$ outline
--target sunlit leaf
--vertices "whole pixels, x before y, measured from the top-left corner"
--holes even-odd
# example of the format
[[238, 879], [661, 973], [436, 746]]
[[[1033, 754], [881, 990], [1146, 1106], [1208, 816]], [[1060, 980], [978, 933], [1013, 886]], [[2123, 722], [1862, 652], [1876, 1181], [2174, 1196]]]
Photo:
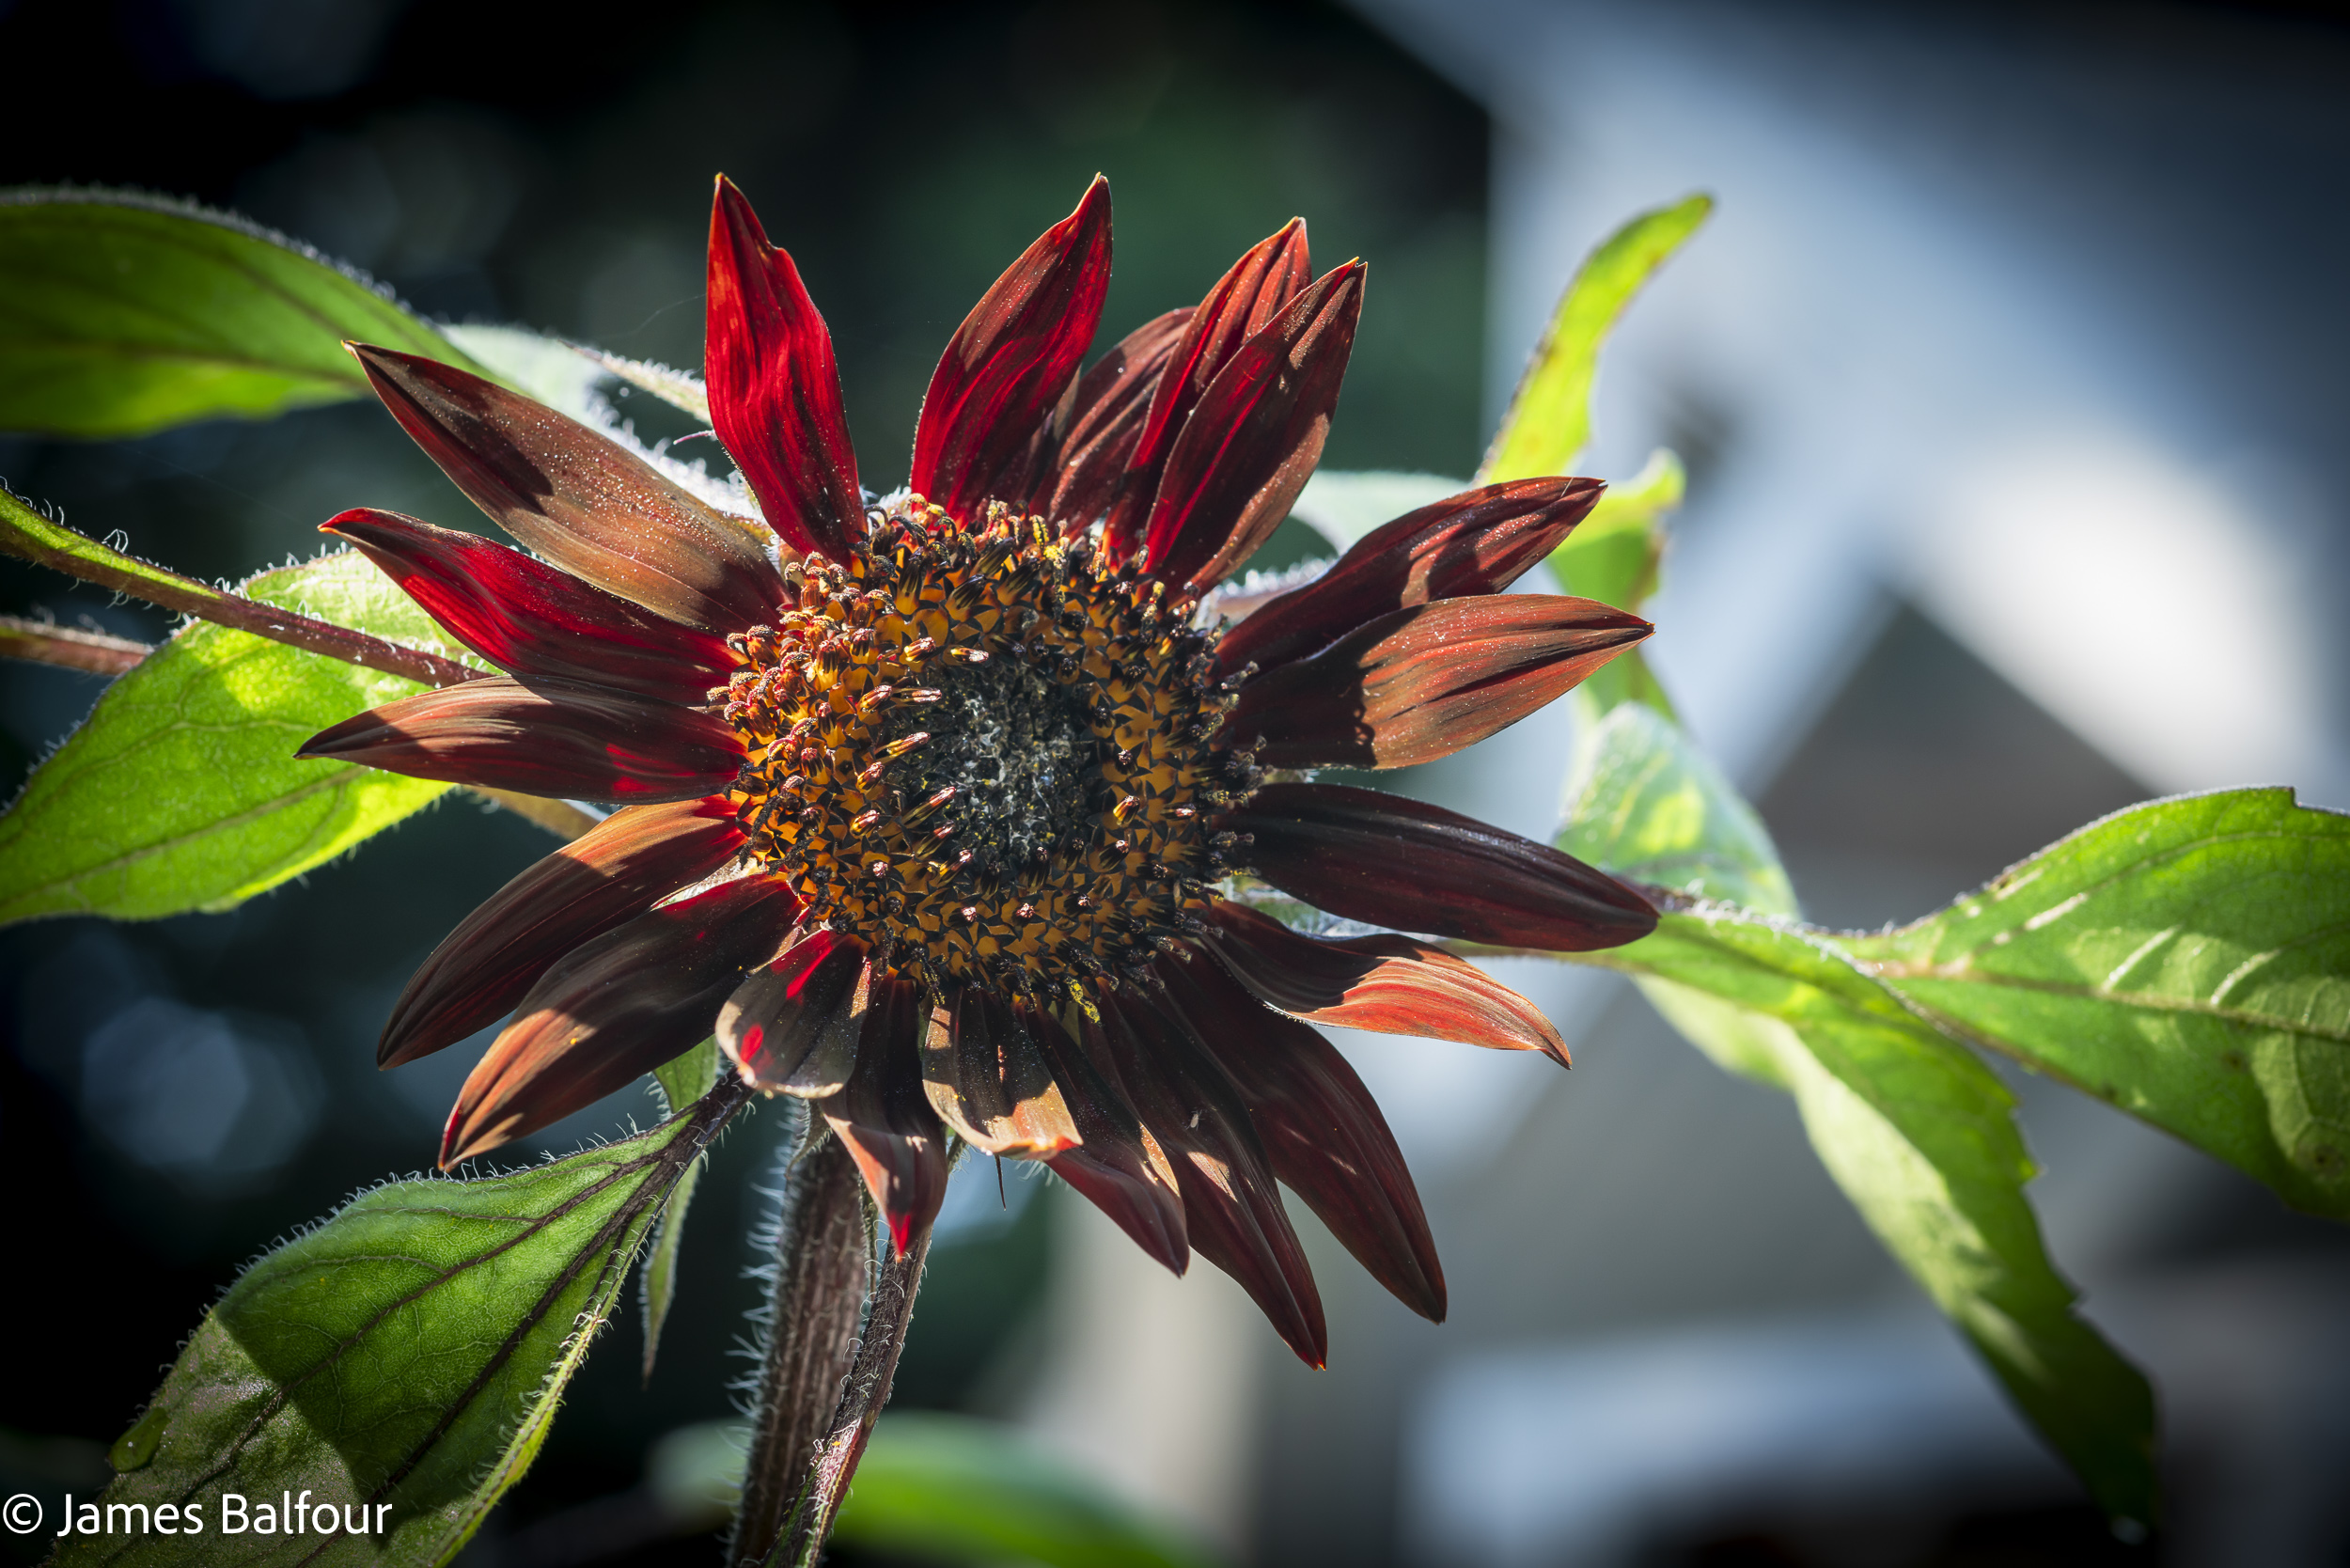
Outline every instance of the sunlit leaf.
[[2350, 815], [2298, 806], [2288, 789], [2248, 789], [2148, 803], [2090, 824], [1925, 921], [1845, 944], [1872, 973], [1927, 1016], [2133, 1112], [2261, 1179], [2297, 1207], [2350, 1219]]
[[1381, 525], [1403, 514], [1470, 488], [1469, 481], [1423, 473], [1383, 471], [1340, 471], [1317, 469], [1292, 504], [1292, 515], [1322, 536], [1338, 555]]
[[1659, 448], [1631, 479], [1610, 484], [1591, 511], [1547, 559], [1563, 591], [1635, 611], [1657, 590], [1664, 543], [1664, 519], [1683, 503], [1686, 473], [1675, 453]]
[[441, 334], [371, 282], [299, 244], [231, 215], [137, 193], [23, 188], [0, 194], [0, 430], [80, 437], [133, 436], [199, 419], [227, 416], [257, 417], [366, 395], [366, 378], [340, 345], [350, 337], [471, 365]]
[[[2013, 1096], [1979, 1059], [1914, 1013], [1889, 988], [1856, 966], [1838, 937], [1726, 903], [1668, 913], [1653, 936], [1583, 960], [1628, 972], [1679, 1030], [1725, 1067], [1792, 1092], [1817, 1153], [1873, 1231], [1968, 1337], [2023, 1410], [2114, 1517], [2152, 1523], [2156, 1512], [2153, 1398], [2144, 1379], [2074, 1310], [2075, 1294], [2050, 1262], [2023, 1187], [2035, 1171], [2013, 1121]], [[1731, 786], [1668, 720], [1636, 703], [1618, 707], [1589, 740], [1561, 846], [1613, 870], [1766, 909], [1793, 911], [1793, 896], [1765, 830]]]
[[1795, 897], [1764, 824], [1712, 761], [1670, 721], [1639, 703], [1626, 703], [1578, 736], [1575, 767], [1566, 791], [1566, 823], [1557, 839], [1559, 849], [1629, 878], [1770, 914], [1796, 914]]
[[1590, 396], [1600, 350], [1633, 296], [1709, 215], [1714, 202], [1709, 196], [1698, 195], [1636, 217], [1603, 243], [1585, 261], [1567, 289], [1522, 379], [1480, 469], [1479, 483], [1566, 473], [1589, 441]]
[[[0, 922], [79, 912], [145, 919], [194, 910], [223, 910], [331, 859], [431, 802], [448, 786], [330, 760], [297, 760], [291, 753], [309, 735], [355, 713], [423, 688], [412, 682], [202, 622], [187, 627], [104, 691], [87, 721], [41, 763], [0, 821]], [[258, 575], [243, 589], [250, 597], [454, 656], [431, 619], [354, 551]]]
[[[566, 1384], [611, 1311], [634, 1253], [667, 1193], [702, 1151], [725, 1110], [714, 1101], [651, 1132], [518, 1173], [478, 1181], [411, 1180], [376, 1188], [253, 1264], [204, 1319], [137, 1426], [143, 1457], [96, 1501], [198, 1511], [201, 1533], [66, 1536], [50, 1560], [66, 1568], [83, 1564], [396, 1565], [417, 1568], [448, 1560], [537, 1454]], [[336, 1509], [337, 1525], [370, 1508], [368, 1535], [288, 1529], [279, 1499], [290, 1496]], [[232, 1495], [243, 1499], [245, 1529], [234, 1533]]]
[[[704, 1162], [697, 1159], [679, 1179], [646, 1258], [640, 1284], [644, 1316], [643, 1375], [650, 1379], [666, 1318], [674, 1302], [684, 1220], [704, 1168]], [[715, 1084], [719, 1060], [715, 1038], [707, 1040], [653, 1071], [666, 1108], [672, 1112], [697, 1103]]]

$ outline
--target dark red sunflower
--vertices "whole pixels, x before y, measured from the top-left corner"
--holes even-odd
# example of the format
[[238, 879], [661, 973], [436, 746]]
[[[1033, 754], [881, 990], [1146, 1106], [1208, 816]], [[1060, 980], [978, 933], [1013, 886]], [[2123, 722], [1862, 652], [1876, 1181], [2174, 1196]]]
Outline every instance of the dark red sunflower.
[[1547, 478], [1473, 489], [1380, 527], [1316, 580], [1224, 625], [1201, 605], [1284, 518], [1323, 447], [1363, 299], [1359, 261], [1312, 278], [1296, 221], [1246, 254], [1199, 304], [1148, 321], [1079, 376], [1109, 278], [1109, 195], [1100, 180], [994, 285], [950, 340], [920, 410], [908, 492], [873, 503], [861, 487], [825, 323], [737, 190], [719, 181], [710, 243], [706, 371], [713, 423], [764, 517], [714, 510], [599, 432], [454, 368], [373, 347], [354, 349], [390, 411], [469, 496], [535, 555], [403, 517], [362, 510], [331, 522], [461, 640], [507, 673], [402, 699], [332, 728], [303, 749], [414, 776], [620, 807], [599, 827], [515, 877], [435, 949], [400, 996], [380, 1045], [385, 1066], [415, 1059], [512, 1015], [461, 1092], [440, 1152], [445, 1166], [534, 1130], [624, 1085], [713, 1031], [748, 1080], [810, 1101], [854, 1154], [901, 1248], [937, 1212], [953, 1137], [983, 1152], [1044, 1161], [1172, 1270], [1195, 1249], [1239, 1278], [1302, 1357], [1323, 1361], [1323, 1312], [1275, 1184], [1285, 1182], [1401, 1300], [1440, 1319], [1445, 1285], [1417, 1194], [1381, 1113], [1314, 1022], [1566, 1055], [1540, 1011], [1458, 958], [1406, 935], [1311, 938], [1235, 899], [1261, 884], [1347, 920], [1484, 943], [1574, 950], [1634, 940], [1655, 921], [1636, 891], [1555, 850], [1412, 799], [1305, 779], [1296, 769], [1417, 763], [1468, 746], [1539, 708], [1651, 630], [1637, 618], [1584, 599], [1502, 593], [1594, 504], [1595, 481]]

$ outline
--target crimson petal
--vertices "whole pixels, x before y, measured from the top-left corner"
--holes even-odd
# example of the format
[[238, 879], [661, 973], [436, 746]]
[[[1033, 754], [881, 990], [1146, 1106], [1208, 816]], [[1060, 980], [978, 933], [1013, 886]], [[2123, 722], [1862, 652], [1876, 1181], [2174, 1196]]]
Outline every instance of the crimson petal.
[[894, 1251], [901, 1257], [935, 1218], [944, 1200], [949, 1171], [945, 1152], [946, 1130], [927, 1103], [916, 1064], [920, 996], [914, 982], [900, 977], [875, 972], [863, 982], [869, 994], [851, 1076], [838, 1093], [817, 1104], [834, 1133], [842, 1139], [890, 1230]]
[[735, 661], [721, 638], [652, 615], [519, 551], [475, 535], [372, 509], [354, 509], [321, 525], [321, 530], [352, 542], [448, 632], [475, 652], [513, 673], [608, 684], [677, 704], [699, 704], [713, 684], [723, 685]]
[[990, 289], [957, 330], [933, 373], [918, 417], [910, 487], [966, 524], [980, 503], [992, 496], [1015, 501], [1028, 492], [1022, 470], [1030, 459], [1032, 438], [1043, 427], [1092, 338], [1107, 287], [1110, 257], [1110, 206], [1107, 181], [1098, 175], [1071, 216], [1045, 231]]
[[1064, 533], [1079, 532], [1108, 511], [1127, 479], [1129, 459], [1139, 437], [1155, 385], [1192, 313], [1187, 307], [1170, 311], [1134, 330], [1086, 373], [1074, 386], [1058, 443], [1055, 464], [1030, 503], [1061, 525]]
[[1280, 315], [1246, 341], [1210, 384], [1175, 439], [1145, 524], [1145, 570], [1161, 580], [1194, 593], [1210, 588], [1245, 563], [1282, 520], [1315, 466], [1328, 431], [1360, 313], [1366, 268], [1357, 260], [1327, 274], [1301, 293]]
[[1048, 1060], [1038, 1043], [1016, 1023], [1005, 1003], [981, 985], [965, 985], [928, 1025], [921, 1052], [921, 1069], [929, 1103], [948, 1127], [983, 1152], [1042, 1158], [1079, 1145], [1082, 1139]]
[[1542, 1051], [1563, 1066], [1572, 1065], [1563, 1040], [1541, 1010], [1480, 969], [1440, 949], [1395, 934], [1331, 940], [1310, 938], [1245, 906], [1218, 900], [1207, 911], [1207, 945], [1249, 992], [1270, 1006], [1319, 1024], [1455, 1041], [1493, 1048]]
[[1120, 1090], [1109, 1083], [1054, 1016], [1026, 1002], [1014, 1002], [1014, 1016], [1042, 1049], [1063, 1090], [1083, 1145], [1048, 1157], [1046, 1164], [1111, 1219], [1149, 1255], [1178, 1275], [1184, 1273], [1189, 1254], [1182, 1195], [1174, 1168], [1154, 1138], [1144, 1130]]
[[732, 729], [713, 715], [580, 682], [492, 677], [411, 696], [354, 716], [314, 736], [295, 752], [298, 758], [351, 760], [412, 776], [556, 798], [642, 804], [705, 796], [728, 787], [741, 768], [741, 742]]
[[1616, 947], [1647, 934], [1656, 924], [1655, 910], [1631, 886], [1554, 849], [1432, 805], [1380, 792], [1323, 784], [1272, 784], [1221, 819], [1220, 825], [1254, 836], [1246, 856], [1265, 882], [1335, 915], [1367, 922], [1492, 944], [1572, 951]]
[[769, 955], [800, 906], [780, 878], [751, 875], [645, 914], [574, 950], [542, 976], [462, 1087], [446, 1130], [439, 1163], [444, 1168], [550, 1123], [624, 1086], [709, 1035], [713, 1015], [747, 966]]
[[1553, 550], [1597, 502], [1605, 484], [1589, 478], [1547, 478], [1511, 481], [1463, 493], [1399, 517], [1361, 539], [1318, 580], [1272, 600], [1224, 633], [1217, 649], [1218, 671], [1228, 674], [1252, 662], [1266, 669], [1310, 654], [1382, 614], [1434, 600], [1498, 593]]
[[746, 198], [721, 175], [713, 197], [707, 262], [706, 366], [712, 418], [720, 440], [740, 466], [772, 527], [794, 550], [844, 560], [866, 531], [864, 508], [831, 339], [790, 255], [772, 246]]
[[867, 945], [856, 938], [822, 927], [791, 944], [770, 963], [751, 971], [718, 1011], [715, 1033], [719, 1044], [748, 1084], [805, 1098], [819, 1098], [838, 1093], [849, 1079], [867, 1000]]
[[448, 934], [412, 976], [391, 1012], [379, 1043], [379, 1064], [386, 1069], [436, 1052], [506, 1014], [556, 961], [573, 949], [645, 911], [660, 900], [713, 873], [737, 853], [744, 840], [725, 801], [698, 801], [623, 809], [511, 879]]
[[1177, 435], [1213, 381], [1246, 341], [1271, 322], [1311, 279], [1305, 221], [1295, 218], [1242, 256], [1193, 311], [1155, 387], [1131, 459], [1132, 481], [1105, 529], [1105, 542], [1118, 559], [1129, 554]]
[[356, 343], [351, 346], [382, 400], [407, 431], [472, 501], [513, 536], [572, 574], [676, 622], [721, 633], [769, 621], [785, 593], [783, 584], [752, 525], [715, 511], [598, 431], [493, 383], [419, 356]]
[[1238, 1089], [1181, 1018], [1157, 1000], [1123, 991], [1101, 996], [1101, 1042], [1144, 1125], [1171, 1156], [1183, 1199], [1186, 1229], [1191, 1247], [1238, 1280], [1294, 1353], [1316, 1369], [1326, 1364], [1326, 1325], [1308, 1261], [1280, 1202], [1271, 1168]]
[[1505, 594], [1441, 600], [1399, 609], [1378, 618], [1309, 658], [1280, 666], [1246, 684], [1225, 724], [1228, 735], [1269, 735], [1257, 760], [1277, 769], [1341, 764], [1377, 768], [1406, 766], [1447, 757], [1506, 728], [1558, 698], [1653, 630], [1644, 619], [1594, 601], [1559, 596]]
[[1442, 1269], [1422, 1205], [1404, 1159], [1372, 1097], [1344, 1058], [1313, 1028], [1267, 1009], [1213, 962], [1158, 964], [1162, 979], [1201, 1040], [1237, 1084], [1277, 1177], [1297, 1193], [1371, 1275], [1410, 1309], [1435, 1323], [1446, 1318], [1447, 1295]]

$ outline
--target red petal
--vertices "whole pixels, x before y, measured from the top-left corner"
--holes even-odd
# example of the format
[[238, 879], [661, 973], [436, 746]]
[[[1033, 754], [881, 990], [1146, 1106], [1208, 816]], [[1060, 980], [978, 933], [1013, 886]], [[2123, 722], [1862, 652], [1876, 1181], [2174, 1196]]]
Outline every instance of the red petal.
[[1175, 440], [1213, 381], [1249, 338], [1270, 324], [1308, 284], [1311, 276], [1305, 222], [1296, 218], [1243, 255], [1193, 312], [1154, 390], [1132, 459], [1133, 480], [1106, 529], [1106, 545], [1120, 560], [1131, 552]]
[[1015, 501], [1028, 494], [1024, 472], [1034, 437], [1049, 417], [1093, 336], [1109, 278], [1110, 207], [1107, 181], [1097, 176], [1072, 215], [1043, 233], [1001, 276], [959, 327], [933, 374], [918, 418], [910, 487], [966, 524], [990, 497]]
[[717, 179], [709, 236], [705, 355], [711, 413], [718, 436], [742, 470], [772, 527], [794, 550], [844, 560], [866, 531], [865, 514], [831, 338], [789, 255], [771, 246], [747, 200], [723, 175]]
[[1299, 1195], [1370, 1273], [1410, 1309], [1434, 1322], [1444, 1321], [1447, 1299], [1443, 1274], [1422, 1206], [1402, 1152], [1371, 1094], [1343, 1057], [1314, 1029], [1266, 1009], [1213, 962], [1160, 963], [1156, 968], [1198, 1037], [1236, 1082], [1277, 1178]]
[[1076, 384], [1053, 470], [1030, 504], [1071, 532], [1081, 531], [1107, 512], [1128, 478], [1128, 461], [1139, 435], [1158, 379], [1192, 312], [1183, 307], [1155, 318], [1123, 338]]
[[1006, 1004], [981, 985], [968, 985], [929, 1022], [920, 1057], [926, 1092], [934, 1110], [951, 1129], [983, 1152], [1042, 1158], [1079, 1145], [1081, 1138], [1049, 1062], [1036, 1042], [1015, 1023]]
[[1399, 608], [1442, 599], [1498, 593], [1548, 554], [1594, 506], [1605, 485], [1593, 479], [1547, 478], [1512, 481], [1469, 491], [1399, 517], [1360, 540], [1321, 579], [1272, 600], [1223, 634], [1217, 651], [1219, 671], [1228, 673], [1252, 662], [1266, 669], [1310, 654], [1374, 618]]
[[1248, 339], [1212, 382], [1175, 439], [1146, 523], [1145, 567], [1153, 576], [1189, 591], [1203, 591], [1240, 567], [1277, 527], [1315, 466], [1329, 428], [1360, 312], [1365, 268], [1352, 261], [1312, 284], [1275, 321]]
[[514, 673], [607, 684], [677, 704], [696, 705], [738, 665], [721, 638], [652, 615], [519, 551], [486, 539], [373, 509], [356, 509], [320, 525], [321, 531], [351, 541], [453, 635], [474, 651]]
[[440, 1050], [506, 1014], [557, 959], [590, 939], [646, 911], [653, 902], [720, 870], [744, 841], [725, 801], [699, 800], [679, 804], [632, 808], [616, 813], [579, 839], [525, 870], [461, 922], [415, 972], [393, 1009], [379, 1043], [379, 1064], [387, 1069]]
[[1014, 1016], [1041, 1046], [1063, 1091], [1083, 1144], [1046, 1159], [1052, 1168], [1123, 1230], [1145, 1252], [1179, 1276], [1186, 1269], [1189, 1255], [1183, 1200], [1173, 1167], [1154, 1139], [1145, 1133], [1120, 1090], [1107, 1081], [1054, 1016], [1025, 1003], [1014, 1003]]
[[719, 1011], [714, 1030], [720, 1046], [750, 1085], [804, 1098], [821, 1098], [839, 1092], [849, 1077], [864, 1019], [868, 970], [866, 943], [830, 929], [817, 929], [790, 946], [771, 963], [750, 971]]
[[300, 758], [345, 760], [413, 776], [559, 798], [641, 804], [710, 795], [729, 787], [741, 766], [741, 743], [731, 729], [710, 714], [577, 682], [492, 677], [415, 695], [356, 715], [311, 738], [294, 754]]
[[401, 425], [466, 495], [518, 540], [573, 575], [677, 622], [720, 633], [770, 621], [785, 592], [782, 583], [752, 526], [716, 512], [606, 437], [519, 394], [435, 361], [367, 345], [352, 345], [377, 393]]
[[576, 949], [545, 973], [525, 997], [515, 1019], [486, 1053], [462, 1088], [446, 1132], [439, 1163], [444, 1168], [534, 1131], [626, 1085], [709, 1035], [715, 1013], [747, 965], [768, 956], [798, 909], [798, 902], [778, 878], [752, 875], [645, 914]]
[[1555, 596], [1509, 594], [1442, 600], [1391, 611], [1308, 659], [1279, 666], [1247, 684], [1225, 724], [1228, 735], [1269, 735], [1257, 760], [1277, 769], [1341, 764], [1377, 768], [1406, 766], [1446, 757], [1504, 729], [1558, 698], [1653, 630], [1646, 620], [1593, 601]]
[[1495, 1048], [1542, 1051], [1564, 1066], [1571, 1065], [1562, 1038], [1540, 1010], [1479, 968], [1437, 948], [1395, 934], [1335, 940], [1310, 938], [1240, 904], [1219, 901], [1209, 907], [1207, 945], [1254, 995], [1271, 1006], [1319, 1024], [1455, 1041]]
[[834, 1133], [841, 1137], [891, 1231], [894, 1251], [901, 1257], [935, 1218], [945, 1196], [949, 1172], [945, 1153], [946, 1131], [926, 1100], [916, 1060], [920, 1016], [918, 989], [908, 980], [885, 975], [871, 977], [853, 1073], [840, 1092], [818, 1104]]
[[1270, 1167], [1237, 1087], [1163, 997], [1120, 991], [1101, 996], [1102, 1043], [1142, 1121], [1173, 1159], [1191, 1247], [1241, 1282], [1291, 1348], [1312, 1367], [1326, 1363], [1326, 1325], [1308, 1261], [1281, 1205]]
[[1556, 850], [1431, 805], [1383, 792], [1334, 785], [1277, 783], [1259, 790], [1246, 805], [1227, 814], [1220, 824], [1254, 835], [1248, 857], [1260, 876], [1276, 886], [1341, 917], [1480, 942], [1573, 952], [1619, 946], [1649, 933], [1657, 922], [1654, 910], [1630, 886]]

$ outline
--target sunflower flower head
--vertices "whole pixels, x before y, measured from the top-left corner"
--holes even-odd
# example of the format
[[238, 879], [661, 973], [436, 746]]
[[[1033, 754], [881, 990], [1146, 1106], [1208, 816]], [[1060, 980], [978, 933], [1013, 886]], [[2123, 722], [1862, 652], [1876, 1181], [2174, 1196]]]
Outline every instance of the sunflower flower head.
[[[446, 1166], [548, 1124], [714, 1033], [745, 1080], [809, 1102], [850, 1152], [901, 1250], [935, 1216], [954, 1145], [1045, 1163], [1172, 1270], [1198, 1251], [1238, 1278], [1301, 1357], [1324, 1360], [1320, 1300], [1275, 1184], [1285, 1182], [1407, 1306], [1441, 1319], [1444, 1279], [1412, 1180], [1375, 1104], [1315, 1023], [1567, 1055], [1547, 1018], [1426, 936], [1565, 951], [1641, 936], [1656, 917], [1637, 891], [1551, 849], [1418, 801], [1309, 779], [1316, 766], [1393, 767], [1444, 757], [1526, 716], [1650, 632], [1644, 620], [1583, 599], [1502, 592], [1590, 510], [1600, 486], [1562, 477], [1480, 487], [1403, 516], [1369, 535], [1318, 578], [1228, 622], [1210, 598], [1279, 525], [1322, 452], [1363, 301], [1359, 261], [1313, 276], [1302, 221], [1253, 246], [1198, 304], [1150, 320], [1080, 373], [1110, 275], [1109, 192], [1101, 180], [1010, 266], [950, 339], [924, 399], [906, 488], [876, 502], [860, 480], [829, 335], [791, 262], [722, 179], [711, 225], [706, 368], [712, 418], [760, 515], [713, 508], [608, 437], [491, 383], [425, 358], [353, 346], [386, 407], [470, 497], [526, 550], [374, 510], [331, 521], [458, 638], [504, 672], [405, 698], [336, 725], [303, 748], [415, 776], [619, 807], [596, 829], [513, 878], [431, 953], [393, 1009], [379, 1058], [396, 1066], [506, 1020], [458, 1097], [441, 1148]], [[1263, 888], [1363, 926], [1420, 933], [1310, 937], [1252, 907]]]

